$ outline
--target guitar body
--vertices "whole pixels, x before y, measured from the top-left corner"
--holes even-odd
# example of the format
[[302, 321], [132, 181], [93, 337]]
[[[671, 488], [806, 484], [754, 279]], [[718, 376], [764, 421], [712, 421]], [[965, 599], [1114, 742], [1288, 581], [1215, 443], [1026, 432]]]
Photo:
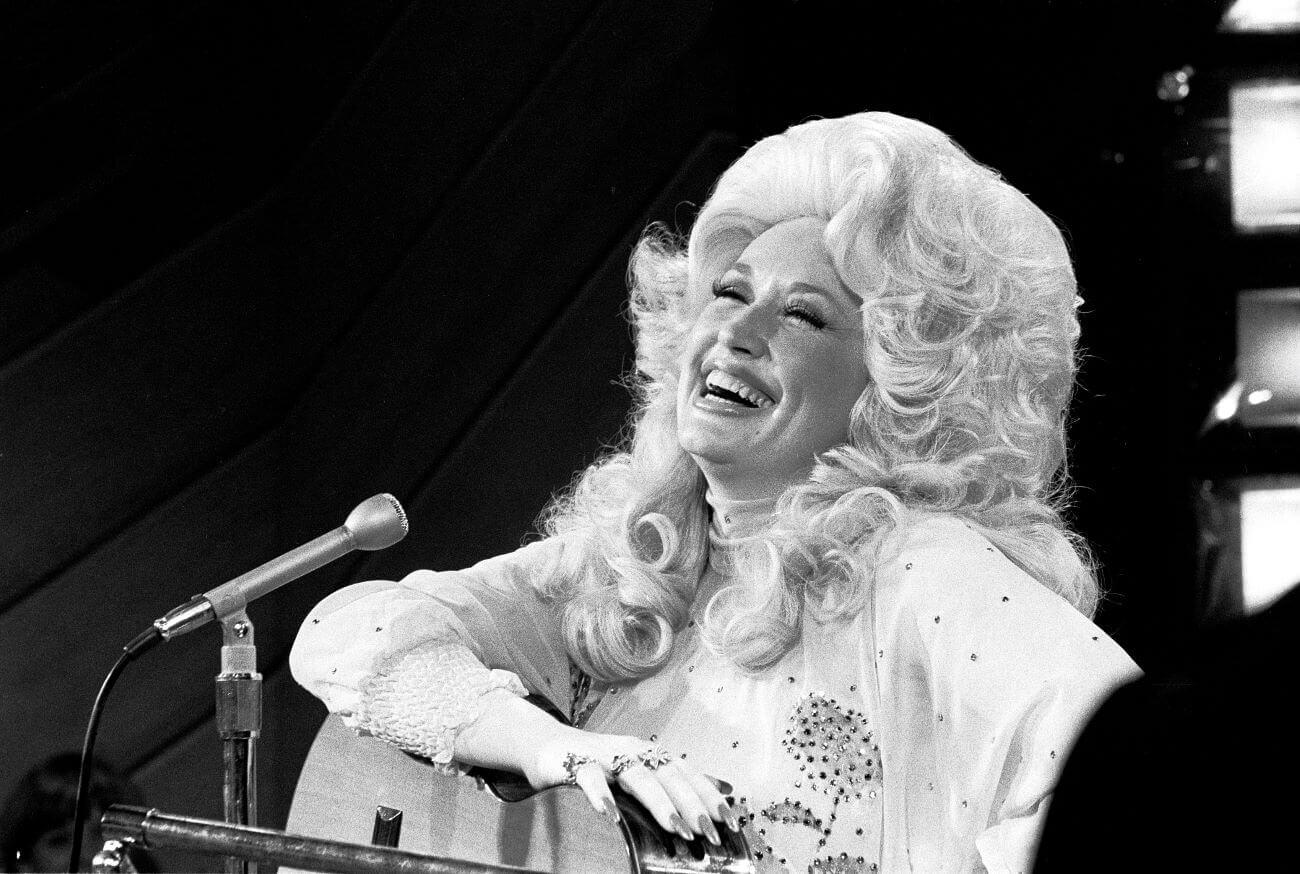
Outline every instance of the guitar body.
[[[633, 798], [615, 790], [622, 821], [615, 825], [596, 813], [577, 787], [557, 787], [508, 803], [471, 778], [442, 775], [429, 764], [373, 737], [358, 737], [332, 715], [326, 719], [310, 751], [294, 795], [287, 832], [369, 845], [376, 830], [376, 811], [381, 807], [402, 812], [398, 848], [449, 858], [549, 872], [726, 872], [736, 874], [754, 871], [743, 837], [721, 829], [725, 845], [720, 849], [698, 839], [688, 842], [659, 828]], [[521, 796], [521, 780], [499, 788], [505, 797]]]

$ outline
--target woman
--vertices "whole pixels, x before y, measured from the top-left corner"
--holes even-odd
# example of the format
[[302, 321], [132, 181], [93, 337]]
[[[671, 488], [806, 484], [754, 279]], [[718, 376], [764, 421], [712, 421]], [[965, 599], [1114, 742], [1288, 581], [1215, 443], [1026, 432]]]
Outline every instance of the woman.
[[[761, 870], [1027, 870], [1049, 794], [1069, 744], [1100, 697], [1136, 671], [1129, 657], [1088, 620], [1097, 602], [1097, 583], [1060, 515], [1066, 489], [1064, 419], [1074, 377], [1075, 281], [1061, 233], [1041, 211], [934, 128], [887, 113], [805, 123], [756, 144], [725, 173], [698, 217], [685, 253], [663, 234], [647, 235], [630, 269], [638, 354], [638, 404], [629, 445], [590, 468], [544, 518], [547, 538], [459, 573], [415, 572], [399, 583], [365, 583], [337, 592], [313, 610], [292, 652], [294, 675], [351, 726], [442, 762], [511, 768], [539, 787], [576, 781], [598, 810], [612, 811], [609, 780], [637, 796], [664, 827], [717, 841], [717, 827], [744, 828]], [[567, 728], [521, 699], [526, 690], [543, 694], [575, 718]]]

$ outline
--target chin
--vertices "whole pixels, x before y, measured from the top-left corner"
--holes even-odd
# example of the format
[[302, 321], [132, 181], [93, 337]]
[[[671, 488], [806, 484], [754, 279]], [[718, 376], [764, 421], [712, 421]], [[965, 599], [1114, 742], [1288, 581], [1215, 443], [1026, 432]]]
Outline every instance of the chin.
[[695, 458], [700, 465], [727, 465], [746, 459], [752, 459], [755, 455], [755, 448], [751, 445], [731, 438], [727, 435], [713, 433], [710, 429], [693, 426], [679, 433], [678, 441], [683, 450]]
[[740, 454], [737, 447], [716, 439], [711, 439], [707, 436], [689, 432], [679, 436], [679, 444], [683, 450], [701, 462], [724, 463], [731, 461]]

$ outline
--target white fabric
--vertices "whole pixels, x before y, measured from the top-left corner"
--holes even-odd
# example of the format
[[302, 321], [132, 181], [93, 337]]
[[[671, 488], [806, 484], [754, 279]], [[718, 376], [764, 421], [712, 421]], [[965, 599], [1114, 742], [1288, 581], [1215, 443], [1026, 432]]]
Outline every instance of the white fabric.
[[452, 763], [456, 733], [475, 720], [482, 711], [482, 696], [495, 689], [504, 689], [520, 696], [527, 696], [527, 691], [513, 672], [486, 669], [463, 644], [436, 641], [416, 648], [376, 675], [364, 681], [360, 697], [361, 708], [344, 721], [359, 733], [374, 736], [431, 760], [446, 774], [459, 770]]
[[354, 728], [366, 682], [392, 669], [404, 655], [432, 642], [456, 642], [465, 645], [480, 663], [513, 672], [527, 689], [546, 695], [563, 712], [569, 711], [570, 687], [569, 661], [561, 638], [559, 607], [541, 598], [534, 584], [550, 575], [562, 547], [559, 539], [536, 543], [458, 572], [415, 571], [400, 582], [374, 581], [352, 585], [334, 592], [315, 607], [304, 622], [289, 657], [294, 677]]
[[711, 510], [711, 533], [717, 538], [735, 537], [754, 533], [763, 529], [771, 522], [779, 496], [775, 495], [749, 499], [729, 499], [708, 490], [706, 500]]
[[[725, 582], [712, 568], [699, 585], [691, 623], [678, 634], [669, 663], [647, 680], [606, 688], [586, 727], [593, 731], [639, 734], [731, 782], [749, 818], [746, 827], [762, 871], [951, 871], [1028, 872], [1049, 796], [1070, 745], [1092, 710], [1112, 688], [1137, 674], [1133, 661], [1096, 626], [1027, 575], [959, 520], [940, 517], [916, 524], [899, 556], [878, 572], [874, 606], [853, 621], [829, 626], [805, 619], [801, 639], [775, 666], [747, 674], [701, 646], [697, 625], [707, 599]], [[396, 657], [432, 640], [461, 640], [485, 665], [512, 671], [567, 712], [568, 666], [560, 636], [558, 606], [538, 597], [537, 587], [553, 570], [564, 543], [547, 540], [455, 573], [416, 572], [399, 583], [363, 583], [322, 601], [305, 623], [290, 658], [295, 677], [336, 711], [355, 707], [365, 684]]]

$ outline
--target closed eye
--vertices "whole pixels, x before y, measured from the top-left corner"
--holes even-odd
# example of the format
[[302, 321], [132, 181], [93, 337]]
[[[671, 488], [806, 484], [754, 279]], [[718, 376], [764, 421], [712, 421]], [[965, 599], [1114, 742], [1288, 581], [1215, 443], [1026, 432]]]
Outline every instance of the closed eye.
[[785, 315], [802, 321], [812, 327], [818, 330], [823, 330], [826, 326], [827, 322], [814, 312], [800, 305], [789, 305], [785, 310]]
[[715, 298], [728, 298], [743, 302], [747, 302], [745, 298], [735, 286], [723, 284], [722, 279], [714, 280], [712, 288], [712, 293]]

